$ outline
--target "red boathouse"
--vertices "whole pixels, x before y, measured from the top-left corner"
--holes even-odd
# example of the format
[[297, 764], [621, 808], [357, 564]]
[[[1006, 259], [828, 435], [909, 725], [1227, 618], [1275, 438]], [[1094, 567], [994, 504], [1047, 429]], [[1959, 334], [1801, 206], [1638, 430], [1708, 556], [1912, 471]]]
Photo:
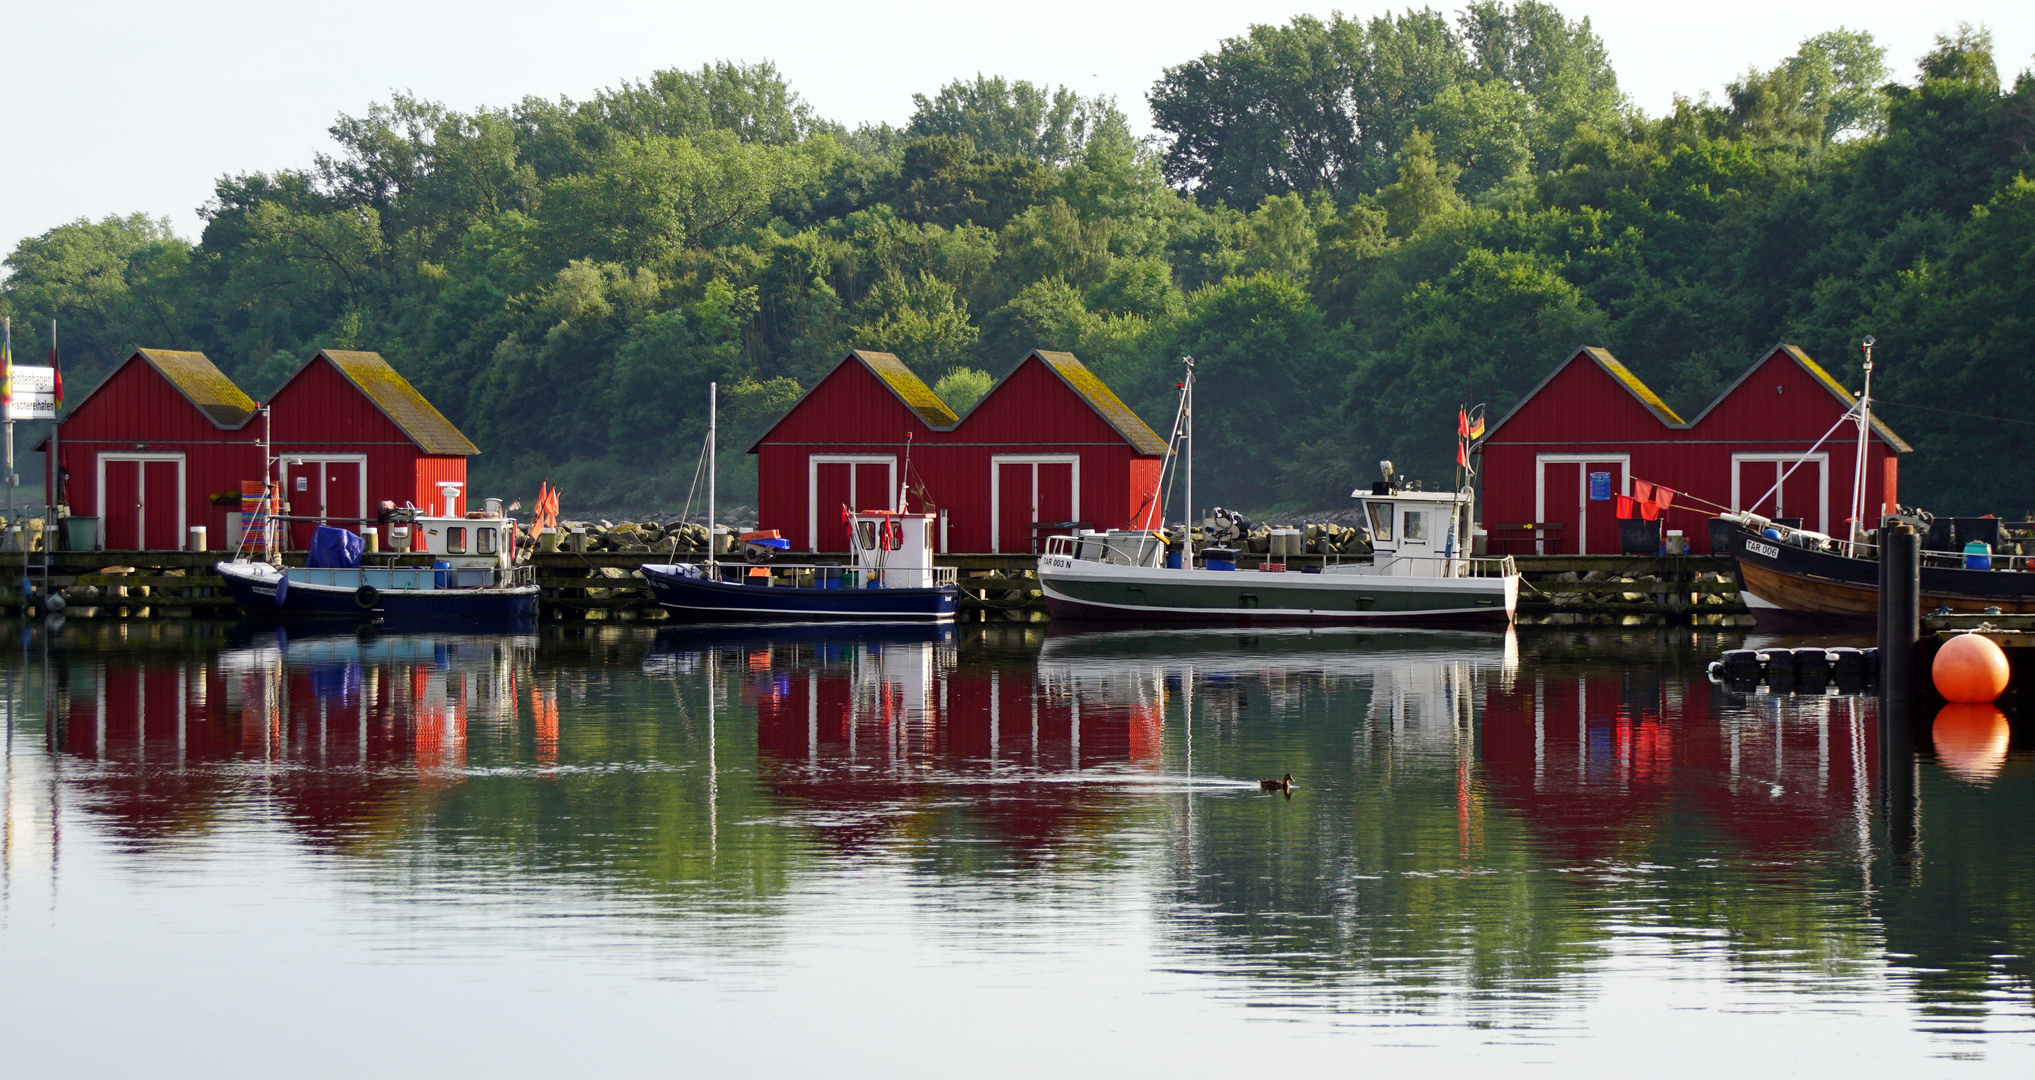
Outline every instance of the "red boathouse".
[[[1832, 431], [1856, 398], [1797, 346], [1778, 343], [1692, 421], [1685, 421], [1606, 349], [1582, 347], [1491, 428], [1477, 451], [1481, 458], [1481, 511], [1494, 553], [1613, 554], [1620, 552], [1615, 495], [1631, 495], [1634, 478], [1687, 494], [1668, 511], [1667, 528], [1684, 531], [1693, 553], [1709, 551], [1706, 521], [1717, 506], [1775, 517], [1797, 517], [1807, 529], [1841, 536], [1849, 513], [1858, 438], [1851, 424]], [[1898, 456], [1911, 448], [1876, 417], [1866, 451], [1865, 517], [1873, 523], [1896, 494], [1887, 488]], [[1781, 473], [1806, 454], [1807, 458], [1778, 485]]]
[[[111, 549], [176, 549], [184, 546], [188, 527], [205, 525], [209, 542], [217, 546], [225, 537], [226, 513], [236, 507], [240, 481], [261, 476], [255, 403], [200, 352], [145, 349], [136, 352], [66, 412], [59, 440], [59, 497], [75, 514], [100, 518], [100, 546]], [[215, 504], [212, 494], [235, 493], [234, 506]], [[47, 453], [47, 440], [36, 448]]]
[[467, 459], [480, 451], [377, 353], [321, 349], [269, 399], [273, 444], [290, 515], [304, 520], [292, 524], [290, 546], [302, 549], [319, 522], [359, 531], [381, 501], [408, 503], [435, 513], [445, 509], [438, 483], [461, 483], [452, 513], [466, 512]]
[[758, 457], [760, 527], [780, 531], [796, 550], [842, 551], [847, 545], [841, 510], [893, 508], [901, 482], [908, 488], [905, 510], [942, 515], [942, 551], [1029, 553], [1039, 550], [1043, 536], [1082, 528], [1125, 528], [1141, 522], [1156, 497], [1165, 442], [1070, 353], [1034, 351], [1024, 358], [961, 418], [891, 353], [851, 352], [748, 449]]

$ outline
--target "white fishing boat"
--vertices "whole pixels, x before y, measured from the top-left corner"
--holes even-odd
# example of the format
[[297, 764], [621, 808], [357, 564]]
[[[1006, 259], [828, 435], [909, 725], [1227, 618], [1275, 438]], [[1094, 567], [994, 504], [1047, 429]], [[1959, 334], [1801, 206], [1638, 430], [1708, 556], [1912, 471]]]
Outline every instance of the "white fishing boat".
[[[1474, 557], [1465, 550], [1473, 529], [1474, 493], [1467, 483], [1453, 493], [1404, 490], [1391, 479], [1387, 462], [1387, 480], [1351, 494], [1362, 501], [1373, 550], [1369, 556], [1326, 556], [1302, 566], [1267, 558], [1254, 570], [1239, 570], [1234, 549], [1206, 547], [1197, 553], [1164, 529], [1100, 532], [1050, 538], [1037, 570], [1041, 588], [1053, 618], [1164, 621], [1387, 623], [1510, 622], [1516, 609], [1520, 577], [1510, 556]], [[1192, 516], [1191, 455], [1193, 365], [1190, 359], [1165, 467], [1174, 466], [1176, 444], [1187, 446], [1188, 506]]]

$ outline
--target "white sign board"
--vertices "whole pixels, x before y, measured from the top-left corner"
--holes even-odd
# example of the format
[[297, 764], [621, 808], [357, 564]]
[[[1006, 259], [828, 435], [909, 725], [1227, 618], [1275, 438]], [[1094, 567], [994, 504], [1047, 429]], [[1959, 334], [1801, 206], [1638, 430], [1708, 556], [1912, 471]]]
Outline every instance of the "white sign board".
[[7, 411], [7, 420], [55, 419], [56, 414], [54, 391], [55, 381], [54, 369], [46, 366], [29, 366], [17, 365], [12, 369], [13, 399]]

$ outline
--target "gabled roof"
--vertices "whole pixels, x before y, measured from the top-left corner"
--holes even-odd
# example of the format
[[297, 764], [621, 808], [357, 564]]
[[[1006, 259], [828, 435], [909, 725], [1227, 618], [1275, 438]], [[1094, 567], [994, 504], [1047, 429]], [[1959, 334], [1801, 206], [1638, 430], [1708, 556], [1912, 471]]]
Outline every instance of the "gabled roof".
[[129, 363], [138, 357], [146, 362], [216, 426], [229, 430], [241, 428], [256, 412], [259, 406], [235, 384], [201, 352], [140, 348], [96, 386], [66, 409], [67, 418], [75, 415]]
[[953, 410], [935, 394], [930, 387], [892, 353], [854, 350], [843, 361], [858, 360], [896, 395], [900, 401], [930, 427], [937, 428], [951, 427], [958, 419]]
[[[1799, 347], [1781, 341], [1761, 354], [1761, 358], [1727, 388], [1687, 426], [1693, 427], [1734, 393], [1776, 354], [1784, 354], [1814, 380], [1820, 384], [1848, 410], [1856, 404], [1857, 398]], [[1875, 414], [1872, 418], [1872, 426], [1876, 433], [1899, 453], [1910, 453], [1913, 449]]]
[[1142, 455], [1163, 456], [1168, 452], [1167, 442], [1156, 434], [1147, 424], [1123, 403], [1118, 396], [1071, 353], [1038, 350], [1027, 355], [1026, 360], [1036, 356], [1075, 393], [1082, 398]]
[[382, 413], [427, 454], [453, 456], [475, 456], [481, 451], [431, 404], [378, 353], [340, 350], [322, 350], [303, 366], [307, 368], [322, 358], [328, 362], [378, 407]]
[[748, 446], [745, 452], [755, 452], [776, 427], [845, 365], [857, 361], [888, 388], [902, 404], [930, 428], [937, 430], [950, 429], [958, 420], [956, 414], [914, 373], [894, 354], [865, 350], [853, 350], [808, 389]]
[[1488, 443], [1505, 424], [1573, 363], [1586, 355], [1619, 384], [1664, 425], [1677, 428], [1687, 426], [1657, 394], [1605, 349], [1598, 347], [1582, 346], [1531, 390], [1526, 393], [1515, 406], [1487, 430], [1483, 440]]

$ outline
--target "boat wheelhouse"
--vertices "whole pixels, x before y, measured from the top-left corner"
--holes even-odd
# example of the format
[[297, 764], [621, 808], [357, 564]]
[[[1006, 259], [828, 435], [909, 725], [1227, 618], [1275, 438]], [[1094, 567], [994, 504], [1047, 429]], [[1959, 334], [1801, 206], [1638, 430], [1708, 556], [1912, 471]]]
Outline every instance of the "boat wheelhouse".
[[[677, 617], [697, 619], [777, 619], [853, 621], [946, 621], [955, 618], [958, 595], [955, 570], [932, 565], [938, 515], [878, 510], [844, 512], [851, 548], [849, 564], [724, 563], [714, 559], [701, 563], [643, 565], [642, 574], [659, 603]], [[751, 558], [763, 558], [766, 550], [750, 545]]]

